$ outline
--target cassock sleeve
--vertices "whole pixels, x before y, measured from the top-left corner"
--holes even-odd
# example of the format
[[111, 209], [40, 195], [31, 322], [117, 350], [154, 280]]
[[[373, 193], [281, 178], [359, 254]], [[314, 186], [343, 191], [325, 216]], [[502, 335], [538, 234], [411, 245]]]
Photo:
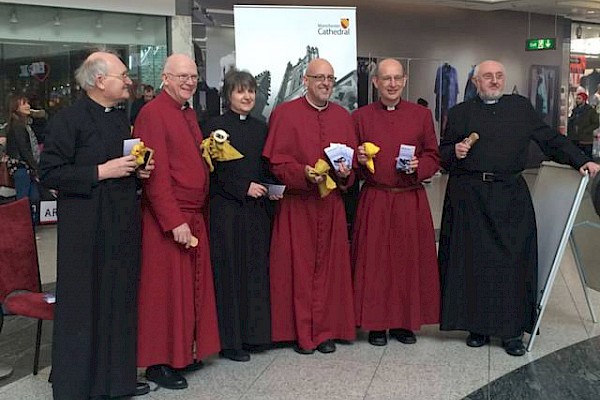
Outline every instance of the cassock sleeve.
[[449, 171], [455, 167], [458, 160], [455, 154], [455, 144], [459, 142], [465, 138], [466, 122], [462, 111], [464, 107], [454, 107], [449, 110], [447, 124], [440, 145], [441, 164], [444, 169]]
[[421, 154], [418, 155], [419, 163], [417, 170], [417, 179], [419, 182], [429, 178], [435, 174], [439, 170], [440, 160], [437, 142], [431, 113], [427, 110], [424, 116], [422, 126], [421, 144], [422, 148]]
[[79, 121], [70, 119], [66, 113], [60, 113], [49, 122], [49, 131], [40, 163], [40, 176], [42, 183], [46, 186], [57, 190], [61, 193], [87, 196], [91, 195], [93, 187], [98, 186], [98, 165], [75, 165], [78, 137], [80, 130], [76, 125]]
[[133, 136], [138, 137], [143, 141], [146, 146], [152, 148], [154, 152], [155, 167], [149, 179], [144, 180], [144, 195], [148, 200], [159, 224], [163, 232], [168, 232], [185, 223], [186, 220], [179, 207], [176, 199], [173, 194], [174, 193], [169, 165], [169, 157], [177, 154], [168, 154], [165, 128], [159, 116], [150, 115], [147, 109], [142, 109], [136, 121], [134, 128]]
[[297, 151], [298, 142], [296, 144], [292, 138], [296, 137], [289, 132], [295, 124], [284, 115], [280, 108], [274, 110], [270, 116], [269, 127], [269, 131], [263, 152], [263, 156], [269, 160], [272, 172], [282, 183], [286, 185], [288, 190], [309, 191], [314, 191], [314, 185], [307, 180], [305, 174], [305, 164], [297, 162], [293, 156]]
[[539, 116], [531, 104], [526, 98], [521, 99], [528, 116], [530, 138], [536, 142], [544, 153], [555, 161], [564, 164], [568, 164], [578, 169], [586, 163], [592, 160], [586, 155], [576, 146], [563, 135], [548, 126]]

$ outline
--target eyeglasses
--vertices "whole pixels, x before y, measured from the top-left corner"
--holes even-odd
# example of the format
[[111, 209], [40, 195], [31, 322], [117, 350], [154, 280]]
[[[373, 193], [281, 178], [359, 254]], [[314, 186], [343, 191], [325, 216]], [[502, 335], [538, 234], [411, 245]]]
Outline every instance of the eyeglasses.
[[381, 77], [378, 79], [382, 81], [385, 83], [391, 83], [393, 79], [395, 82], [399, 82], [402, 81], [405, 77], [405, 75], [395, 75], [393, 76], [389, 75], [385, 75]]
[[167, 73], [166, 74], [177, 78], [180, 82], [184, 83], [190, 80], [194, 83], [197, 83], [199, 78], [199, 76], [197, 75], [181, 74], [177, 74]]
[[309, 78], [315, 79], [316, 81], [321, 82], [327, 81], [332, 82], [332, 83], [336, 81], [336, 77], [332, 75], [325, 75], [321, 74], [317, 75], [307, 75], [309, 74], [305, 75]]
[[495, 75], [491, 73], [486, 73], [481, 76], [481, 80], [482, 79], [486, 81], [490, 81], [494, 80], [494, 78], [498, 81], [503, 80], [505, 77], [503, 73], [499, 72], [500, 73], [496, 73]]
[[123, 81], [125, 81], [130, 78], [128, 74], [128, 72], [124, 72], [121, 74], [104, 74], [104, 76], [109, 77], [111, 77], [119, 79]]

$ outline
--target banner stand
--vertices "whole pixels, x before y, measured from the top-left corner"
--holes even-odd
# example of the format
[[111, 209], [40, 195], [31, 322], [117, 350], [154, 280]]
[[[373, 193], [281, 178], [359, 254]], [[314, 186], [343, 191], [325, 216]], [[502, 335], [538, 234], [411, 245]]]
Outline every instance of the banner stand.
[[[577, 214], [589, 179], [589, 175], [582, 176], [571, 167], [549, 162], [543, 162], [534, 187], [533, 202], [536, 214], [538, 237], [538, 315], [527, 346], [527, 351], [531, 351], [540, 326], [543, 315], [566, 248], [569, 241]], [[581, 272], [578, 265], [583, 286], [585, 286]]]

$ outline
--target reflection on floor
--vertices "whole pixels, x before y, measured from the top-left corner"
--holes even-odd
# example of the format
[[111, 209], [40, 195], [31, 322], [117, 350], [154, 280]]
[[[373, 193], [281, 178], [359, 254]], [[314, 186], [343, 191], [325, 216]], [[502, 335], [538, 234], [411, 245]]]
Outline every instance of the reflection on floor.
[[600, 399], [600, 337], [595, 337], [557, 351], [505, 375], [466, 397], [465, 400], [485, 400], [489, 399], [500, 400], [526, 399], [531, 400], [596, 399]]
[[[592, 323], [571, 251], [567, 251], [551, 294], [547, 310], [532, 352], [518, 358], [507, 356], [498, 342], [493, 340], [490, 346], [475, 349], [465, 346], [466, 333], [460, 332], [441, 333], [437, 326], [427, 326], [418, 333], [418, 342], [414, 345], [405, 345], [393, 340], [384, 348], [369, 345], [362, 331], [354, 345], [340, 345], [334, 354], [303, 356], [286, 347], [254, 355], [250, 363], [238, 363], [217, 358], [208, 359], [204, 368], [188, 376], [189, 389], [182, 391], [155, 390], [145, 399], [211, 400], [255, 399], [268, 400], [386, 400], [424, 400], [483, 399], [552, 399], [545, 389], [550, 389], [562, 399], [598, 399], [600, 339], [594, 339], [558, 353], [553, 353], [575, 343], [588, 340], [600, 334], [600, 325]], [[51, 389], [47, 381], [49, 369], [44, 369], [36, 378], [29, 374], [32, 366], [34, 333], [26, 321], [13, 318], [8, 320], [0, 337], [0, 362], [18, 366], [12, 378], [0, 381], [0, 400], [52, 399]], [[46, 227], [37, 233], [42, 239], [38, 242], [44, 282], [53, 282], [55, 278], [55, 255], [56, 233], [54, 227]], [[437, 177], [427, 186], [435, 227], [439, 227], [446, 176]], [[49, 365], [50, 329], [46, 329], [42, 358], [43, 365]], [[598, 248], [600, 240], [598, 234], [580, 239], [593, 248]], [[600, 292], [590, 291], [592, 304], [600, 311]], [[587, 196], [583, 205], [586, 219], [590, 212], [591, 202]], [[530, 174], [525, 176], [529, 184], [534, 181], [535, 176]], [[578, 391], [584, 384], [591, 389], [587, 392]], [[573, 368], [564, 371], [565, 363]], [[537, 388], [541, 388], [538, 394], [531, 392]]]

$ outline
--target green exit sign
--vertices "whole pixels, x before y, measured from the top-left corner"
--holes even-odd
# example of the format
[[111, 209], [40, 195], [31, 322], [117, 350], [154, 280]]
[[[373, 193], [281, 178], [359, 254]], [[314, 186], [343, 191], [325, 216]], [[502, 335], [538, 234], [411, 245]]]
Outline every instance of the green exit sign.
[[526, 39], [526, 51], [547, 50], [552, 50], [556, 49], [556, 38], [538, 38], [534, 39]]

